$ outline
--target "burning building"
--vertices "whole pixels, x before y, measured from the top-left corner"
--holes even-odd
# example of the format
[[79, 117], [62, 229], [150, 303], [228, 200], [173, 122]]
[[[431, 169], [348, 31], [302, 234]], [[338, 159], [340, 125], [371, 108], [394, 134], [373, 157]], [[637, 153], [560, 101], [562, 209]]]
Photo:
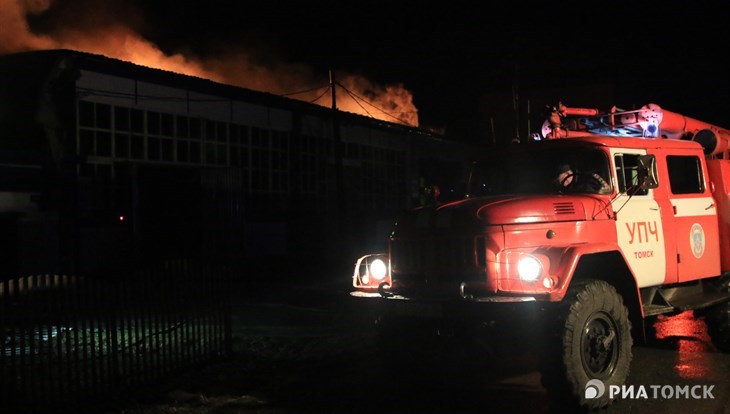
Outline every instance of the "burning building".
[[324, 107], [316, 104], [149, 67], [86, 52], [52, 49], [0, 55], [0, 178], [1, 263], [3, 274], [50, 272], [93, 272], [166, 257], [200, 257], [237, 263], [271, 255], [296, 260], [318, 257], [353, 257], [347, 249], [381, 239], [398, 212], [417, 205], [421, 187], [436, 181], [445, 195], [458, 189], [467, 158], [474, 149], [418, 128]]

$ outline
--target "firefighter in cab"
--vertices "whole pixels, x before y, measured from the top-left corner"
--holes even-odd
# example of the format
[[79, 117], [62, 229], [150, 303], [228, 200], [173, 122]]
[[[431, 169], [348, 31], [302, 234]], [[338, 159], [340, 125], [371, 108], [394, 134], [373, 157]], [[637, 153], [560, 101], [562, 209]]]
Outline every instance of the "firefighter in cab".
[[570, 164], [564, 163], [557, 167], [556, 176], [554, 183], [560, 193], [583, 193], [606, 194], [610, 193], [610, 185], [598, 173], [586, 173], [573, 169]]

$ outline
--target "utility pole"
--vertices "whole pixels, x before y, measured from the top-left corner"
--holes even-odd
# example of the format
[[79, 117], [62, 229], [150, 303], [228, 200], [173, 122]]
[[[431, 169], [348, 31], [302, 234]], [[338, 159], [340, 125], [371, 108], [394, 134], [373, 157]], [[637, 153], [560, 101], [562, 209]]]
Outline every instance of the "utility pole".
[[329, 73], [330, 84], [331, 96], [331, 107], [333, 111], [333, 113], [337, 110], [336, 103], [336, 89], [335, 85], [336, 83], [334, 75], [334, 73], [330, 68]]

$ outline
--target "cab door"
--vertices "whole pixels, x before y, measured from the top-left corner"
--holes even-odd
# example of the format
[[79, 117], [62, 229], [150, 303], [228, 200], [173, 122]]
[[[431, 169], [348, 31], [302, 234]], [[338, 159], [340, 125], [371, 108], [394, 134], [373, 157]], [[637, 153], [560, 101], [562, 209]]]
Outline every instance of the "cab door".
[[621, 148], [611, 150], [613, 161], [617, 195], [612, 203], [616, 218], [617, 241], [629, 266], [637, 281], [638, 287], [654, 286], [665, 283], [667, 278], [673, 276], [667, 274], [667, 246], [665, 242], [664, 230], [661, 207], [655, 198], [656, 189], [640, 188], [642, 177], [640, 163], [640, 157], [646, 154], [646, 150]]
[[682, 282], [720, 275], [720, 268], [719, 237], [717, 208], [707, 183], [707, 171], [701, 155], [689, 152], [666, 155], [666, 164], [669, 180], [669, 199], [672, 208], [673, 232], [676, 242], [676, 249], [678, 281]]

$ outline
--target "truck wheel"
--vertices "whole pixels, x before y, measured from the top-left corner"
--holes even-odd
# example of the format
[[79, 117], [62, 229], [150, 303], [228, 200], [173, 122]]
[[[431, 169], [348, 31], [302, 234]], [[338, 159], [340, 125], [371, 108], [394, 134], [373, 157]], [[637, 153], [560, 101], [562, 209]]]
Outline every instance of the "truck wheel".
[[705, 311], [705, 322], [707, 326], [708, 333], [713, 344], [719, 351], [726, 353], [730, 353], [730, 303], [726, 302], [721, 304], [713, 306]]
[[[608, 406], [611, 402], [608, 391], [611, 385], [623, 386], [629, 373], [633, 343], [631, 335], [631, 324], [628, 317], [628, 311], [622, 299], [613, 286], [601, 280], [580, 280], [573, 283], [562, 302], [554, 309], [555, 313], [550, 313], [553, 325], [549, 326], [548, 335], [553, 335], [547, 343], [540, 362], [543, 384], [552, 400], [560, 404], [577, 405], [584, 409], [596, 409]], [[588, 381], [598, 379], [603, 386], [589, 387]]]

